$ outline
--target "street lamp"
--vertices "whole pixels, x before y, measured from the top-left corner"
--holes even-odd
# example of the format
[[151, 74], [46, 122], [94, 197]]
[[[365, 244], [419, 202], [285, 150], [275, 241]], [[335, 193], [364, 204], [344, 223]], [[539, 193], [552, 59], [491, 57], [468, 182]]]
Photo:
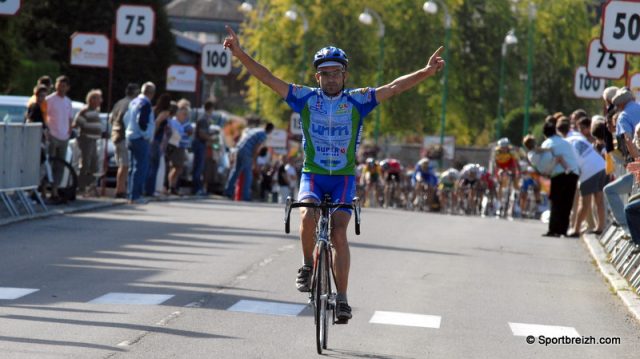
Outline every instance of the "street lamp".
[[507, 46], [517, 44], [518, 41], [512, 28], [506, 35], [502, 44], [500, 69], [499, 88], [498, 109], [496, 127], [496, 139], [499, 139], [501, 136], [501, 130], [503, 118], [503, 106], [504, 84], [504, 75], [505, 61], [507, 50]]
[[[451, 33], [451, 18], [446, 5], [441, 0], [429, 0], [423, 4], [423, 10], [429, 14], [436, 14], [438, 10], [438, 4], [440, 4], [444, 11], [445, 41], [444, 45], [445, 49], [444, 60], [449, 61], [449, 45]], [[440, 134], [440, 147], [443, 152], [444, 149], [444, 138], [446, 118], [446, 106], [448, 90], [448, 69], [451, 64], [447, 64], [444, 69], [443, 80], [443, 87]], [[440, 167], [442, 167], [442, 157], [440, 160]]]
[[536, 8], [534, 3], [530, 2], [529, 5], [528, 22], [529, 20], [528, 33], [528, 50], [527, 73], [527, 83], [525, 97], [525, 110], [524, 117], [523, 134], [523, 138], [528, 132], [530, 115], [529, 110], [532, 86], [532, 76], [533, 54], [533, 34], [535, 30], [534, 21], [536, 14]]
[[[385, 27], [383, 22], [381, 18], [377, 12], [366, 7], [363, 12], [359, 16], [359, 21], [366, 25], [372, 25], [374, 16], [379, 25], [378, 33], [379, 43], [379, 55], [377, 79], [376, 87], [380, 87], [382, 80], [382, 71], [384, 56], [384, 43]], [[376, 121], [374, 135], [376, 146], [378, 145], [379, 134], [380, 120], [380, 111], [379, 107], [376, 111]]]
[[[238, 10], [242, 13], [246, 15], [254, 10], [254, 5], [247, 1], [245, 1], [239, 6]], [[261, 107], [260, 102], [261, 82], [257, 80], [256, 95], [256, 103], [255, 112], [259, 116]], [[259, 56], [261, 51], [262, 43], [261, 41], [258, 46], [258, 50], [256, 55]], [[263, 15], [261, 8], [258, 14], [258, 19], [261, 20]]]
[[304, 77], [306, 64], [306, 34], [308, 30], [309, 26], [307, 18], [305, 14], [302, 10], [298, 9], [296, 5], [292, 5], [290, 9], [285, 12], [285, 17], [294, 22], [297, 21], [299, 15], [302, 19], [303, 24], [302, 51], [302, 58], [300, 72], [301, 79], [301, 83], [305, 82], [304, 81]]

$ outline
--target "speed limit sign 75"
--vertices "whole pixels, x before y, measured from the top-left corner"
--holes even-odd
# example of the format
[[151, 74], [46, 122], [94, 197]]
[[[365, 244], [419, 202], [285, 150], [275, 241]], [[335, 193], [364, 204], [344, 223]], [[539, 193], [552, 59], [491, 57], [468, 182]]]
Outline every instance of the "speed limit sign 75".
[[625, 54], [608, 52], [601, 46], [600, 39], [596, 38], [591, 41], [588, 48], [587, 69], [589, 76], [610, 79], [619, 79], [625, 75]]
[[232, 60], [230, 51], [224, 48], [223, 44], [208, 43], [203, 46], [201, 57], [201, 69], [204, 74], [213, 75], [228, 75], [231, 70], [231, 60]]
[[131, 45], [148, 46], [153, 42], [155, 34], [155, 11], [150, 6], [128, 5], [122, 5], [117, 9], [116, 18], [116, 38], [119, 44], [126, 45]]
[[577, 98], [594, 99], [598, 99], [602, 97], [603, 92], [606, 85], [606, 80], [589, 76], [589, 75], [585, 66], [581, 66], [576, 69], [574, 81], [574, 92]]
[[602, 22], [601, 41], [606, 50], [611, 52], [640, 53], [640, 2], [636, 1], [610, 1], [604, 7], [602, 18]]
[[18, 12], [21, 6], [21, 0], [0, 0], [0, 16], [9, 16], [16, 15]]

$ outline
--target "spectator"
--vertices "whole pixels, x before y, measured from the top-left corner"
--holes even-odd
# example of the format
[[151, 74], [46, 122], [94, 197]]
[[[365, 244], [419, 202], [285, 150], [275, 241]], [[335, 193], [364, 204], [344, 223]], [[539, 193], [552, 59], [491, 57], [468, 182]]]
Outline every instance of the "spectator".
[[153, 110], [155, 121], [154, 135], [150, 147], [150, 161], [148, 174], [145, 185], [145, 192], [146, 196], [152, 196], [156, 195], [156, 186], [159, 168], [161, 159], [164, 158], [164, 150], [162, 144], [166, 127], [169, 119], [171, 104], [171, 99], [170, 95], [165, 93], [159, 96], [158, 100]]
[[[52, 85], [50, 76], [44, 75], [39, 78], [36, 84], [36, 88], [42, 86], [46, 89], [44, 97], [48, 96], [51, 92], [51, 87]], [[44, 119], [46, 120], [47, 110], [47, 105], [46, 101], [40, 102], [40, 110]], [[31, 107], [33, 104], [37, 102], [37, 95], [34, 88], [34, 94], [30, 98], [27, 104], [27, 108]]]
[[190, 104], [188, 100], [183, 99], [178, 102], [176, 117], [169, 120], [167, 127], [169, 134], [168, 133], [167, 157], [169, 166], [168, 185], [170, 194], [178, 195], [178, 181], [187, 159], [186, 151], [191, 144], [190, 137], [194, 130], [189, 122], [190, 108]]
[[102, 101], [102, 92], [98, 89], [94, 89], [89, 91], [86, 97], [86, 105], [79, 111], [74, 120], [73, 127], [78, 129], [79, 133], [77, 141], [80, 151], [80, 171], [78, 181], [78, 188], [80, 193], [84, 193], [87, 196], [97, 196], [95, 173], [97, 169], [98, 156], [97, 151], [97, 140], [101, 138], [104, 131], [99, 114]]
[[193, 186], [192, 193], [198, 195], [206, 195], [206, 192], [203, 187], [203, 176], [207, 146], [212, 144], [212, 136], [209, 128], [213, 118], [213, 112], [218, 105], [212, 100], [207, 100], [204, 105], [205, 112], [201, 118], [197, 120], [195, 132], [192, 144], [193, 158], [192, 184]]
[[224, 195], [230, 198], [233, 198], [235, 187], [240, 174], [244, 175], [244, 180], [241, 192], [241, 198], [245, 201], [251, 201], [250, 188], [251, 189], [253, 170], [256, 166], [256, 159], [262, 144], [266, 141], [268, 134], [272, 131], [274, 127], [272, 123], [267, 123], [264, 129], [255, 128], [247, 131], [240, 140], [237, 146], [237, 153], [235, 165], [232, 169], [228, 179]]
[[116, 178], [115, 198], [127, 198], [127, 178], [130, 164], [129, 155], [125, 135], [126, 126], [124, 123], [124, 117], [130, 103], [139, 93], [139, 85], [133, 83], [129, 83], [126, 88], [125, 93], [125, 97], [119, 100], [113, 107], [109, 120], [111, 127], [111, 139], [115, 148], [115, 160], [118, 167]]
[[[605, 223], [605, 211], [603, 195], [602, 191], [606, 183], [607, 178], [605, 168], [605, 162], [602, 156], [596, 152], [591, 144], [586, 137], [590, 136], [591, 120], [587, 117], [583, 117], [578, 120], [577, 125], [578, 132], [573, 135], [565, 138], [571, 143], [575, 150], [580, 169], [579, 186], [579, 203], [576, 215], [573, 224], [573, 230], [569, 237], [579, 237], [580, 233], [581, 227], [592, 207], [592, 202], [595, 197], [597, 219], [597, 227], [592, 233], [600, 235], [604, 229]], [[559, 123], [557, 127], [558, 131], [565, 136], [569, 131], [569, 125], [564, 123]]]
[[298, 192], [298, 174], [296, 169], [293, 164], [294, 164], [294, 158], [289, 158], [286, 162], [285, 168], [288, 180], [289, 187], [292, 199], [296, 200], [296, 196]]
[[260, 175], [255, 177], [255, 186], [258, 190], [259, 197], [261, 201], [268, 201], [268, 194], [272, 192], [272, 182], [274, 173], [274, 169], [271, 163], [270, 159], [270, 155], [267, 147], [261, 147], [257, 156], [254, 169], [254, 172]]
[[[634, 97], [630, 90], [626, 88], [620, 88], [616, 92], [612, 99], [612, 104], [619, 110], [617, 121], [615, 125], [615, 135], [618, 142], [618, 146], [623, 152], [627, 151], [633, 158], [638, 158], [638, 151], [631, 141], [633, 137], [635, 127], [640, 123], [640, 105], [634, 101]], [[627, 173], [613, 182], [604, 187], [604, 192], [616, 222], [614, 224], [620, 226], [624, 231], [626, 235], [630, 234], [624, 211], [624, 205], [622, 197], [631, 192], [634, 180], [632, 173]]]
[[33, 89], [35, 101], [30, 103], [27, 109], [27, 112], [25, 118], [25, 123], [41, 123], [43, 127], [43, 130], [46, 130], [45, 119], [45, 112], [43, 112], [43, 105], [46, 104], [46, 98], [48, 94], [48, 90], [46, 86], [42, 85], [38, 85]]
[[130, 151], [130, 155], [131, 165], [129, 170], [128, 187], [128, 193], [129, 203], [146, 204], [148, 201], [142, 197], [143, 191], [148, 169], [149, 153], [149, 141], [153, 135], [154, 125], [154, 115], [152, 110], [151, 101], [155, 95], [156, 87], [152, 82], [147, 82], [142, 85], [141, 94], [130, 102], [124, 121], [126, 125], [126, 133], [127, 145]]
[[276, 168], [276, 178], [278, 186], [278, 203], [285, 203], [286, 198], [290, 196], [291, 194], [289, 183], [289, 179], [287, 175], [286, 168], [286, 164], [283, 162], [277, 161], [274, 167]]
[[[68, 77], [64, 75], [57, 77], [55, 87], [56, 91], [52, 94], [46, 97], [47, 114], [45, 120], [47, 122], [49, 147], [48, 148], [49, 156], [52, 157], [66, 158], [66, 154], [68, 143], [71, 133], [71, 127], [73, 116], [71, 100], [66, 95], [70, 88], [70, 82]], [[57, 185], [61, 180], [63, 168], [58, 164], [54, 163], [53, 172], [52, 196], [51, 201], [54, 204], [66, 201], [59, 197]]]
[[[630, 232], [630, 236], [635, 246], [631, 253], [632, 255], [640, 253], [640, 193], [637, 193], [630, 198], [628, 203], [625, 208], [625, 218]], [[639, 151], [640, 149], [640, 123], [635, 128], [635, 133], [634, 144]], [[637, 162], [640, 159], [636, 159]]]
[[[562, 235], [566, 235], [569, 225], [569, 219], [577, 184], [578, 179], [579, 169], [576, 156], [571, 145], [556, 133], [556, 124], [552, 121], [546, 121], [543, 126], [543, 133], [546, 139], [541, 145], [542, 149], [549, 149], [556, 159], [562, 161], [565, 165], [559, 163], [554, 166], [550, 174], [551, 178], [551, 187], [550, 191], [551, 211], [550, 220], [547, 233], [542, 236], [557, 237]], [[561, 117], [558, 123], [563, 122], [567, 117]]]

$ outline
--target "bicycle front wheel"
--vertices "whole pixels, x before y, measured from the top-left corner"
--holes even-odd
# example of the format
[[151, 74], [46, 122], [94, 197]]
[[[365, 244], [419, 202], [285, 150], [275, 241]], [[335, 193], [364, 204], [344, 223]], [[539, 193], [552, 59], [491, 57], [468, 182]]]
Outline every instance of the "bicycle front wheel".
[[316, 341], [318, 354], [322, 354], [322, 349], [327, 349], [328, 335], [328, 315], [329, 281], [328, 253], [325, 242], [319, 242], [318, 255], [316, 262], [316, 272], [314, 278], [315, 282], [314, 285], [315, 291], [314, 295], [316, 315]]

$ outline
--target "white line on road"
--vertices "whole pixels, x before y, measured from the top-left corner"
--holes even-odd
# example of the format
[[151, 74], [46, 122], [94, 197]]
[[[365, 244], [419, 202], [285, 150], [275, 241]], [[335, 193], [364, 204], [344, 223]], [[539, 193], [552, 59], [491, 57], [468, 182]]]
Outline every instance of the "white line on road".
[[534, 337], [543, 336], [552, 338], [555, 337], [560, 337], [564, 336], [575, 337], [580, 337], [580, 336], [576, 329], [572, 327], [555, 326], [547, 325], [530, 324], [520, 323], [513, 323], [509, 322], [509, 325], [514, 336], [536, 336]]
[[146, 305], [158, 305], [173, 297], [175, 295], [151, 294], [129, 293], [124, 293], [112, 292], [92, 300], [88, 303], [95, 304], [123, 304]]
[[270, 315], [291, 316], [296, 316], [304, 310], [306, 306], [297, 304], [282, 303], [262, 301], [246, 300], [240, 300], [228, 309], [228, 311], [239, 312], [244, 312]]
[[20, 298], [27, 295], [38, 291], [40, 289], [20, 288], [4, 287], [0, 287], [0, 300], [12, 300]]
[[376, 311], [370, 320], [369, 323], [418, 327], [440, 329], [441, 317], [439, 316], [396, 312]]

